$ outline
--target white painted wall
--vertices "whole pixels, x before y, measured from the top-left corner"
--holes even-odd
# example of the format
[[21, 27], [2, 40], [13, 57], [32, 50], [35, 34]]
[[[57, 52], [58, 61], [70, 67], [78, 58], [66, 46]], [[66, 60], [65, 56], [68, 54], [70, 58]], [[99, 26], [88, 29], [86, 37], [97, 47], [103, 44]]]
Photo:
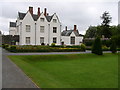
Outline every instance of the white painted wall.
[[17, 35], [17, 29], [14, 27], [10, 27], [9, 30], [9, 35]]
[[[22, 21], [22, 23], [20, 33], [20, 38], [21, 36], [20, 41], [20, 45], [26, 45], [26, 37], [30, 37], [30, 45], [35, 45], [35, 23], [30, 13], [31, 12], [27, 12], [27, 14], [26, 15]], [[31, 29], [30, 32], [26, 32], [26, 25], [30, 25]]]
[[[43, 13], [42, 13], [40, 17], [38, 19], [36, 23], [36, 45], [41, 45], [40, 41], [40, 37], [44, 37], [44, 42], [46, 46], [48, 43], [48, 22], [46, 18]], [[45, 28], [44, 33], [41, 33], [40, 30], [40, 26], [44, 26]], [[44, 22], [42, 22], [41, 23], [40, 18], [44, 18]]]
[[[49, 44], [50, 46], [53, 42], [53, 37], [56, 37], [57, 39], [57, 41], [56, 45], [61, 45], [61, 41], [60, 43], [61, 37], [61, 24], [59, 20], [60, 19], [58, 19], [56, 14], [54, 14], [54, 15], [50, 23], [49, 22], [50, 26], [50, 33], [49, 38], [50, 36], [50, 43]], [[57, 27], [57, 33], [53, 33], [53, 27]], [[53, 21], [53, 19], [56, 19], [57, 21], [55, 24]]]
[[[40, 41], [40, 37], [44, 37], [44, 41], [45, 45], [49, 44], [50, 46], [53, 42], [53, 37], [56, 37], [57, 38], [57, 42], [56, 45], [61, 45], [61, 41], [64, 41], [64, 44], [67, 45], [71, 45], [70, 42], [72, 40], [70, 40], [73, 35], [75, 38], [75, 45], [80, 45], [80, 42], [82, 42], [83, 37], [80, 36], [76, 37], [73, 31], [70, 36], [61, 36], [61, 24], [59, 20], [57, 15], [55, 14], [54, 14], [52, 19], [51, 22], [48, 22], [46, 18], [43, 13], [40, 16], [37, 21], [34, 21], [32, 16], [31, 15], [29, 11], [28, 11], [26, 15], [23, 20], [19, 20], [19, 18], [17, 18], [16, 28], [11, 28], [10, 26], [10, 34], [13, 35], [20, 35], [19, 40], [19, 42], [20, 40], [19, 45], [26, 45], [26, 37], [30, 37], [31, 41], [30, 39], [31, 42], [30, 45], [41, 45]], [[31, 27], [31, 28], [30, 32], [26, 32], [26, 25], [30, 25]], [[40, 26], [44, 26], [45, 28], [45, 29], [44, 33], [41, 33], [40, 30]], [[53, 27], [57, 27], [57, 33], [53, 33]], [[44, 18], [44, 22], [42, 22], [41, 23], [40, 18]], [[57, 23], [53, 22], [53, 19], [56, 19], [57, 21]]]
[[71, 45], [71, 37], [75, 37], [75, 45], [80, 45], [81, 44], [80, 41], [81, 43], [83, 39], [84, 38], [80, 36], [76, 36], [73, 31], [70, 36], [61, 36], [62, 42], [64, 42], [65, 45]]

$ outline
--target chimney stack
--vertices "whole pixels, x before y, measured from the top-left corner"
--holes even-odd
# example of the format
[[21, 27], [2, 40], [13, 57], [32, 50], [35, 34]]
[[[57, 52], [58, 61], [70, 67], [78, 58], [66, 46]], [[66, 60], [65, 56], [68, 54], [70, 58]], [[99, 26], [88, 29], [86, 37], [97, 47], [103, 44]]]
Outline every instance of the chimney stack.
[[44, 15], [47, 16], [47, 9], [45, 7], [44, 11]]
[[67, 25], [65, 28], [66, 32], [67, 30]]
[[31, 14], [32, 16], [33, 14], [33, 7], [29, 7], [29, 11]]
[[40, 16], [40, 8], [38, 6], [38, 16]]
[[77, 25], [74, 25], [74, 31], [78, 30], [77, 29]]

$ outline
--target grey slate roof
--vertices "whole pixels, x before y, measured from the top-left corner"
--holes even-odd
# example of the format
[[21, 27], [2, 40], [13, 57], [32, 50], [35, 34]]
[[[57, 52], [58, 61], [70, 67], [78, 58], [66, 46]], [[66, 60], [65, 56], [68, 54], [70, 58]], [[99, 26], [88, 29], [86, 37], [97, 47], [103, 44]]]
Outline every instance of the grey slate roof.
[[[27, 13], [24, 13], [18, 12], [19, 19], [22, 20], [23, 20], [26, 14]], [[38, 15], [34, 14], [32, 16], [35, 22], [36, 21], [38, 21], [36, 20], [40, 17]], [[45, 16], [48, 22], [50, 22], [53, 16], [54, 15], [50, 16]]]
[[50, 16], [46, 16], [47, 21], [50, 22], [53, 16], [54, 15]]
[[76, 36], [80, 36], [79, 32], [77, 31], [79, 30], [73, 31], [75, 30], [69, 30], [65, 31], [65, 30], [60, 34], [63, 36], [70, 36], [72, 32], [74, 32]]
[[10, 27], [16, 27], [16, 22], [10, 22]]
[[19, 19], [21, 20], [25, 17], [26, 13], [22, 13], [18, 12]]

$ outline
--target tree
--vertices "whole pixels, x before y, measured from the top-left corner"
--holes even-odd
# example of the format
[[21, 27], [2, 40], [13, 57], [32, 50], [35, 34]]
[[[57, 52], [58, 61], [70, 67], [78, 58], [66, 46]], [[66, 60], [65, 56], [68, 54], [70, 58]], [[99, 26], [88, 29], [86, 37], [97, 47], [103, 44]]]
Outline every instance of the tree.
[[99, 55], [102, 55], [103, 54], [102, 49], [101, 41], [99, 37], [96, 37], [92, 47], [92, 53]]
[[111, 36], [110, 27], [109, 29], [110, 25], [109, 25], [112, 19], [112, 18], [109, 13], [109, 12], [106, 11], [102, 14], [101, 19], [103, 20], [101, 24], [102, 28], [102, 35], [106, 36], [104, 37], [106, 38], [110, 38]]
[[94, 38], [96, 36], [97, 28], [94, 26], [90, 26], [86, 32], [85, 37], [86, 38]]
[[115, 41], [113, 39], [110, 47], [110, 49], [112, 53], [116, 53], [117, 51], [116, 47], [117, 49]]

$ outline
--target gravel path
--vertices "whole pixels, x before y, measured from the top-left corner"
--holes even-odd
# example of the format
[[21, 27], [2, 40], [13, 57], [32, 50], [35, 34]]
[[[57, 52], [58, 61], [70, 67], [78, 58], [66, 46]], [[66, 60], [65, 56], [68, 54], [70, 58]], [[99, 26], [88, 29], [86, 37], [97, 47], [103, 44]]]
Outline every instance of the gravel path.
[[2, 79], [3, 83], [2, 81], [2, 88], [38, 88], [31, 80], [31, 79], [26, 76], [21, 70], [22, 69], [20, 69], [7, 57], [6, 53], [9, 53], [7, 51], [3, 50], [2, 61], [2, 67], [3, 65], [2, 70], [2, 77], [3, 75]]

